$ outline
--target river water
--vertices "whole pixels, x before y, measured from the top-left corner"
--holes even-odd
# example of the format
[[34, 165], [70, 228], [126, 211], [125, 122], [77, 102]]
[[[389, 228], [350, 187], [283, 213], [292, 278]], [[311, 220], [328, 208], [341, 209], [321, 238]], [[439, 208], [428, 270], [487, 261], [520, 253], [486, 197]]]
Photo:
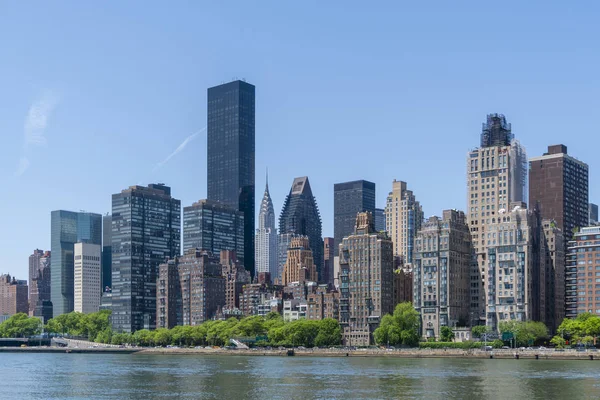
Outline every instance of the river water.
[[81, 354], [62, 354], [0, 353], [0, 399], [227, 399], [393, 399], [600, 399], [600, 361], [579, 361], [439, 359], [362, 358], [209, 356], [205, 355]]

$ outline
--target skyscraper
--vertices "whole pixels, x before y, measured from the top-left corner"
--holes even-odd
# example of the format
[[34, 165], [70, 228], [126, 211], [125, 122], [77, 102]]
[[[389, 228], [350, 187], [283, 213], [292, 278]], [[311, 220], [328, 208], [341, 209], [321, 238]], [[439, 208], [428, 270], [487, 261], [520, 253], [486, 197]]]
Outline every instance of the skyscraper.
[[345, 238], [340, 245], [340, 324], [343, 330], [343, 340], [345, 345], [357, 345], [364, 346], [372, 344], [373, 340], [372, 335], [384, 315], [393, 313], [394, 305], [394, 269], [393, 242], [384, 234], [374, 232], [374, 225], [371, 213], [366, 212], [357, 214], [355, 233]]
[[319, 282], [322, 282], [323, 276], [323, 244], [321, 218], [315, 197], [313, 196], [308, 177], [294, 178], [293, 184], [288, 195], [285, 200], [279, 221], [279, 231], [280, 235], [291, 233], [298, 235], [303, 235], [308, 237], [310, 247], [313, 252], [314, 261], [317, 268]]
[[255, 87], [248, 83], [238, 80], [208, 89], [207, 153], [207, 194], [208, 200], [219, 201], [244, 213], [244, 266], [254, 275], [255, 262], [254, 257], [255, 205]]
[[589, 207], [589, 226], [598, 225], [599, 219], [598, 205], [590, 202]]
[[600, 316], [600, 289], [595, 282], [597, 278], [595, 274], [600, 270], [600, 253], [597, 251], [600, 240], [600, 226], [593, 226], [583, 228], [573, 236], [568, 245], [566, 272], [566, 318], [575, 318], [580, 314], [588, 312]]
[[303, 236], [292, 239], [288, 252], [287, 258], [283, 273], [282, 281], [282, 285], [287, 285], [293, 282], [315, 281], [317, 278], [316, 267], [314, 263], [313, 253], [310, 248], [308, 237]]
[[380, 208], [376, 208], [374, 213], [375, 229], [378, 232], [386, 231], [386, 225], [385, 210]]
[[337, 277], [334, 276], [334, 250], [335, 244], [334, 238], [329, 237], [325, 237], [323, 241], [324, 241], [324, 252], [323, 275], [323, 283], [332, 286], [334, 285], [334, 282]]
[[74, 311], [74, 244], [80, 242], [100, 245], [102, 241], [102, 216], [98, 214], [60, 210], [51, 212], [51, 297], [54, 317]]
[[421, 317], [422, 337], [440, 339], [440, 330], [442, 326], [465, 326], [469, 318], [471, 259], [471, 239], [464, 212], [455, 210], [445, 210], [442, 218], [434, 216], [426, 221], [417, 235], [416, 242], [415, 261], [413, 265], [414, 282], [413, 293], [413, 304]]
[[256, 268], [256, 273], [267, 272], [274, 278], [278, 273], [278, 257], [277, 230], [275, 224], [275, 214], [273, 204], [269, 193], [268, 182], [268, 178], [261, 204], [258, 220], [258, 227], [255, 238]]
[[[334, 239], [335, 243], [341, 243], [342, 239], [354, 232], [356, 217], [359, 212], [369, 212], [375, 215], [375, 183], [363, 180], [341, 183], [334, 184]], [[335, 249], [335, 256], [338, 256], [339, 248]]]
[[100, 245], [85, 243], [76, 243], [74, 247], [74, 311], [87, 314], [99, 311], [102, 290], [101, 289], [101, 260], [102, 248]]
[[51, 275], [50, 271], [51, 255], [51, 251], [44, 251], [37, 249], [29, 257], [29, 315], [34, 316], [36, 306], [40, 303], [51, 301]]
[[102, 292], [107, 288], [112, 288], [112, 216], [109, 214], [103, 216], [102, 241]]
[[181, 225], [181, 202], [172, 197], [170, 188], [162, 184], [151, 184], [147, 187], [134, 186], [112, 195], [112, 313], [111, 317], [113, 329], [119, 332], [132, 332], [142, 329], [154, 329], [156, 325], [156, 286], [159, 264], [164, 262], [168, 258], [180, 255]]
[[414, 242], [417, 232], [420, 230], [423, 219], [423, 212], [420, 204], [416, 199], [412, 191], [408, 190], [406, 182], [394, 180], [392, 189], [387, 198], [385, 212], [386, 230], [394, 244], [394, 255], [401, 257], [404, 264], [414, 262]]
[[234, 250], [238, 259], [242, 262], [245, 258], [244, 216], [242, 212], [225, 204], [208, 200], [201, 200], [184, 208], [183, 217], [183, 248], [185, 253], [193, 249], [199, 249], [208, 251], [213, 254], [218, 254], [223, 250]]
[[514, 137], [510, 126], [502, 114], [489, 114], [483, 126], [481, 136], [481, 147], [473, 150], [468, 154], [467, 163], [467, 208], [468, 222], [472, 237], [472, 244], [474, 253], [471, 280], [471, 304], [473, 319], [472, 323], [476, 324], [485, 319], [486, 315], [485, 311], [486, 297], [485, 289], [488, 284], [486, 279], [488, 256], [488, 246], [492, 244], [491, 227], [506, 221], [506, 213], [511, 212], [510, 203], [526, 203], [527, 163], [527, 157], [524, 149]]
[[568, 155], [566, 146], [562, 145], [548, 146], [548, 151], [540, 157], [530, 158], [529, 163], [529, 194], [530, 208], [539, 207], [542, 218], [554, 220], [558, 228], [562, 230], [569, 241], [574, 228], [586, 227], [589, 223], [589, 198], [588, 175], [588, 165]]

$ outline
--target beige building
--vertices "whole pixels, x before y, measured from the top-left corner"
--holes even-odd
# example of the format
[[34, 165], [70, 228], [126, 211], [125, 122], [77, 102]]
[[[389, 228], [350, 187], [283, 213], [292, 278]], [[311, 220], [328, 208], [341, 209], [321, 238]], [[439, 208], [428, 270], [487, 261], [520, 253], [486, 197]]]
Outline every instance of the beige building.
[[372, 333], [378, 327], [382, 317], [386, 314], [393, 314], [394, 304], [394, 267], [393, 244], [385, 233], [376, 233], [374, 229], [373, 217], [370, 212], [358, 213], [354, 234], [344, 238], [339, 248], [340, 270], [340, 321], [343, 331], [343, 340], [345, 345], [359, 346], [372, 344]]
[[416, 199], [412, 191], [408, 190], [406, 182], [394, 180], [392, 185], [392, 189], [387, 198], [385, 212], [386, 230], [394, 245], [394, 255], [402, 257], [405, 263], [411, 263], [414, 258], [413, 252], [414, 248], [414, 241], [416, 234], [420, 229], [423, 218], [423, 213], [420, 204]]
[[287, 256], [282, 276], [282, 285], [285, 286], [292, 282], [317, 281], [317, 272], [313, 257], [313, 253], [309, 246], [309, 239], [305, 236], [293, 237], [287, 252]]
[[18, 280], [7, 274], [5, 275], [0, 275], [0, 315], [13, 315], [17, 313], [28, 313], [28, 286], [26, 280]]
[[510, 126], [502, 114], [489, 114], [482, 128], [480, 147], [473, 150], [467, 156], [467, 209], [468, 223], [472, 237], [474, 256], [471, 273], [471, 294], [472, 324], [476, 325], [485, 321], [487, 298], [486, 292], [488, 269], [488, 247], [493, 244], [492, 229], [502, 222], [506, 213], [510, 211], [510, 202], [526, 202], [527, 158], [524, 148], [515, 140]]
[[415, 243], [416, 247], [415, 260], [413, 267], [414, 284], [413, 297], [413, 304], [421, 316], [422, 337], [440, 339], [440, 330], [442, 326], [454, 327], [467, 325], [469, 317], [471, 254], [472, 254], [470, 234], [464, 212], [455, 210], [445, 210], [441, 219], [435, 216], [429, 218], [417, 235]]
[[74, 311], [82, 313], [91, 313], [99, 311], [101, 300], [102, 289], [101, 274], [101, 245], [86, 243], [75, 243], [74, 248]]

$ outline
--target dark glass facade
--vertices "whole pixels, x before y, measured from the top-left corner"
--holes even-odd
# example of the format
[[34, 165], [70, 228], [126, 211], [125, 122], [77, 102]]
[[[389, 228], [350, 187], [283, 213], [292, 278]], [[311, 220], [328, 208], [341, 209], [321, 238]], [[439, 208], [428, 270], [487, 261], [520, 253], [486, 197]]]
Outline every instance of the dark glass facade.
[[208, 200], [219, 201], [244, 213], [244, 267], [254, 275], [255, 264], [254, 259], [255, 199], [255, 86], [239, 80], [208, 89], [207, 154], [207, 194]]
[[113, 329], [119, 332], [132, 332], [142, 329], [154, 329], [156, 325], [156, 284], [159, 265], [168, 258], [178, 256], [180, 252], [181, 228], [181, 205], [179, 200], [172, 198], [170, 188], [161, 184], [152, 184], [147, 187], [134, 186], [112, 196], [112, 313], [111, 318]]
[[319, 282], [322, 283], [324, 278], [323, 273], [323, 250], [322, 227], [321, 219], [316, 200], [312, 193], [309, 182], [308, 177], [302, 177], [300, 178], [295, 178], [291, 189], [284, 203], [279, 222], [279, 230], [280, 236], [290, 233], [298, 235], [303, 235], [308, 237], [310, 247], [313, 252], [314, 262], [317, 268], [318, 278]]
[[509, 146], [514, 136], [511, 130], [511, 124], [506, 122], [505, 116], [501, 114], [488, 114], [486, 122], [483, 124], [480, 143], [482, 147]]
[[98, 214], [59, 210], [51, 212], [51, 299], [53, 307], [53, 317], [63, 314], [68, 313], [74, 310], [74, 244], [80, 242], [100, 245], [102, 238], [102, 216]]
[[214, 254], [219, 254], [221, 250], [231, 250], [235, 251], [239, 261], [243, 262], [245, 254], [244, 237], [244, 214], [240, 211], [220, 203], [207, 200], [202, 200], [184, 208], [183, 219], [183, 248], [185, 253], [192, 249], [199, 249], [208, 251]]
[[[335, 243], [342, 243], [343, 238], [353, 233], [355, 228], [356, 217], [359, 212], [369, 212], [375, 216], [375, 183], [363, 180], [358, 180], [350, 182], [340, 183], [334, 185], [334, 239]], [[336, 248], [334, 253], [337, 257], [340, 248]]]
[[112, 220], [112, 215], [104, 215], [103, 218], [103, 229], [102, 233], [103, 237], [102, 242], [102, 272], [101, 272], [102, 283], [101, 287], [104, 292], [108, 286], [110, 289], [112, 286]]

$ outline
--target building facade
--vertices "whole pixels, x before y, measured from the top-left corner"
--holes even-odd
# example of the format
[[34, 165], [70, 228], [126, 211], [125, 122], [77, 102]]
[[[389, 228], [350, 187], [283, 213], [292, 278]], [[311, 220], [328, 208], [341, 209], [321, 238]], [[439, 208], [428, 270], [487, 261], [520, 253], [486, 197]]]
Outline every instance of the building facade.
[[334, 257], [335, 242], [334, 238], [325, 237], [323, 241], [324, 243], [323, 247], [324, 251], [323, 276], [323, 283], [333, 287], [335, 279], [334, 274]]
[[181, 202], [172, 197], [170, 188], [162, 184], [151, 184], [147, 186], [133, 186], [112, 196], [112, 309], [111, 320], [113, 329], [118, 332], [132, 332], [142, 329], [154, 329], [156, 325], [156, 286], [159, 265], [167, 259], [179, 255], [181, 236]]
[[236, 251], [241, 260], [242, 253], [245, 267], [254, 276], [255, 263], [254, 258], [255, 204], [255, 87], [243, 81], [239, 80], [213, 87], [208, 89], [207, 134], [207, 196], [209, 200], [220, 202], [243, 213], [244, 219], [244, 252]]
[[59, 210], [51, 212], [51, 300], [53, 307], [53, 317], [74, 311], [74, 244], [80, 242], [101, 245], [102, 241], [102, 216], [98, 214]]
[[470, 234], [464, 212], [453, 210], [444, 210], [442, 218], [434, 216], [427, 220], [417, 235], [416, 242], [416, 254], [413, 266], [414, 281], [413, 294], [413, 303], [421, 317], [422, 337], [440, 339], [440, 330], [442, 326], [454, 327], [467, 325], [469, 318], [471, 258], [472, 254]]
[[106, 291], [107, 289], [112, 287], [112, 216], [109, 214], [103, 216], [102, 221], [102, 281], [102, 285], [103, 291]]
[[288, 249], [286, 262], [283, 273], [282, 280], [282, 285], [286, 286], [290, 283], [294, 282], [317, 281], [317, 273], [312, 250], [307, 236], [293, 238]]
[[7, 274], [3, 275], [0, 275], [0, 315], [13, 315], [19, 313], [28, 313], [28, 286], [26, 280], [19, 280]]
[[343, 330], [343, 340], [345, 345], [369, 345], [373, 343], [372, 335], [384, 315], [393, 313], [394, 305], [394, 291], [393, 287], [394, 271], [393, 242], [384, 234], [374, 232], [374, 225], [371, 213], [358, 213], [354, 234], [344, 238], [340, 246], [340, 324]]
[[251, 283], [251, 275], [238, 260], [234, 251], [226, 250], [222, 250], [220, 253], [220, 263], [222, 266], [222, 274], [225, 279], [226, 283], [225, 301], [224, 310], [231, 312], [240, 308], [239, 299], [244, 285]]
[[530, 158], [529, 163], [529, 193], [530, 209], [537, 207], [540, 211], [542, 218], [553, 220], [557, 226], [564, 234], [572, 235], [573, 229], [588, 226], [589, 222], [589, 180], [588, 165], [568, 155], [566, 146], [562, 145], [548, 146], [548, 151], [540, 157]]
[[102, 268], [101, 264], [102, 250], [102, 246], [96, 244], [82, 243], [76, 243], [74, 247], [74, 311], [86, 314], [99, 311], [101, 301], [102, 287]]
[[255, 247], [256, 273], [269, 273], [271, 277], [276, 277], [278, 273], [278, 246], [277, 241], [278, 237], [275, 222], [275, 214], [273, 204], [269, 193], [268, 180], [267, 181], [258, 217], [258, 227], [255, 238]]
[[542, 219], [542, 227], [544, 232], [543, 241], [543, 249], [545, 249], [545, 269], [547, 286], [545, 302], [546, 306], [546, 313], [545, 320], [547, 325], [551, 332], [555, 332], [565, 317], [566, 307], [566, 271], [565, 267], [566, 259], [566, 246], [563, 233], [552, 220]]
[[315, 197], [313, 196], [308, 177], [303, 177], [299, 178], [295, 178], [291, 189], [285, 200], [279, 221], [279, 234], [291, 234], [307, 236], [309, 241], [309, 246], [313, 253], [314, 262], [316, 266], [320, 282], [323, 278], [323, 246], [321, 218]]
[[511, 126], [502, 114], [489, 114], [482, 128], [480, 147], [473, 150], [467, 156], [467, 213], [474, 255], [471, 276], [471, 291], [472, 325], [484, 323], [486, 315], [487, 296], [486, 292], [487, 282], [488, 245], [492, 245], [491, 228], [500, 223], [510, 210], [510, 203], [527, 203], [527, 157], [524, 149], [512, 134]]
[[593, 203], [589, 203], [589, 226], [593, 226], [598, 225], [599, 220], [598, 217], [598, 205]]
[[[363, 180], [354, 181], [334, 184], [334, 239], [336, 243], [340, 243], [344, 237], [351, 235], [354, 231], [356, 219], [356, 215], [360, 212], [369, 212], [375, 215], [375, 194], [376, 190], [375, 183]], [[338, 256], [338, 251], [336, 248], [334, 256]]]
[[574, 318], [583, 313], [589, 312], [600, 316], [600, 227], [594, 226], [592, 227], [585, 227], [575, 234], [568, 244], [566, 271], [566, 318]]
[[274, 283], [280, 285], [283, 277], [283, 272], [285, 264], [287, 260], [287, 252], [291, 244], [292, 239], [301, 236], [293, 233], [288, 233], [284, 234], [278, 234], [278, 267], [277, 274], [271, 277]]
[[35, 309], [38, 304], [51, 302], [51, 274], [50, 270], [51, 266], [51, 252], [37, 249], [29, 256], [29, 316], [35, 316]]
[[225, 305], [226, 280], [222, 273], [222, 267], [218, 259], [208, 252], [198, 249], [190, 249], [183, 256], [177, 257], [160, 265], [157, 284], [157, 327], [162, 328], [172, 328], [176, 326], [188, 325], [192, 326], [199, 325], [215, 316], [218, 310]]
[[408, 190], [406, 182], [393, 180], [392, 190], [387, 197], [385, 212], [386, 230], [394, 245], [394, 255], [402, 257], [404, 263], [412, 263], [414, 259], [414, 241], [417, 233], [420, 229], [423, 219], [423, 212], [420, 204], [416, 199], [412, 191]]
[[376, 207], [374, 214], [375, 226], [375, 230], [378, 232], [386, 231], [386, 218], [385, 209], [377, 208]]
[[223, 250], [230, 250], [235, 251], [238, 259], [245, 265], [244, 222], [244, 214], [241, 212], [225, 204], [208, 200], [201, 200], [185, 208], [183, 214], [183, 246], [184, 252], [198, 248], [218, 255]]

